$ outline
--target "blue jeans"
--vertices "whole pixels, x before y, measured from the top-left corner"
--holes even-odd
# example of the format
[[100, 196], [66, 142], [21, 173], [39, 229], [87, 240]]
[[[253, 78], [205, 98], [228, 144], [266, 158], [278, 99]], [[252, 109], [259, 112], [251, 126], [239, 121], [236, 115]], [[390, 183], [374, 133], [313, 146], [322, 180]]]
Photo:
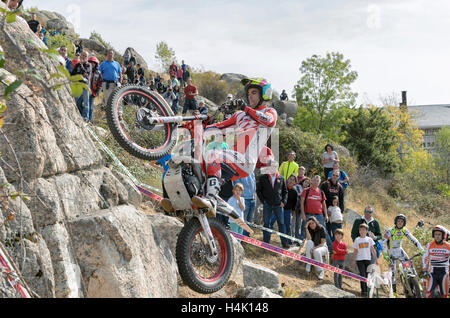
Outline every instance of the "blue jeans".
[[[332, 249], [332, 243], [330, 235], [328, 234], [327, 227], [325, 223], [325, 219], [323, 214], [307, 214], [306, 212], [306, 219], [307, 221], [310, 216], [314, 216], [320, 224], [324, 227], [326, 235], [326, 242], [328, 250], [331, 251]], [[302, 231], [301, 238], [303, 241], [306, 237], [306, 222], [303, 222], [302, 225]]]
[[[283, 219], [284, 217], [285, 231], [284, 233], [290, 236], [292, 236], [291, 231], [291, 218], [292, 210], [290, 210], [282, 209], [284, 210]], [[277, 218], [278, 217], [274, 214], [272, 214], [272, 216], [270, 220], [269, 227], [271, 229], [273, 229], [274, 223], [276, 222]], [[292, 244], [292, 241], [288, 239], [286, 239], [286, 242], [290, 244]]]
[[[245, 209], [243, 214], [244, 220], [244, 221], [249, 222], [253, 222], [253, 217], [255, 209], [255, 200], [253, 199], [245, 199]], [[249, 234], [248, 232], [244, 230], [242, 235], [249, 236]]]
[[93, 114], [95, 98], [97, 96], [90, 95], [89, 102], [89, 104], [88, 117], [90, 121], [93, 121]]
[[189, 109], [193, 110], [197, 110], [198, 108], [197, 102], [195, 98], [193, 99], [185, 99], [184, 106], [183, 104], [183, 109], [182, 113], [183, 115], [186, 114], [187, 110]]
[[[263, 217], [264, 227], [269, 228], [270, 228], [270, 220], [273, 214], [275, 213], [278, 224], [279, 232], [284, 233], [285, 233], [285, 226], [284, 221], [283, 208], [279, 206], [275, 206], [264, 203], [263, 206]], [[271, 233], [264, 231], [263, 232], [263, 241], [267, 243], [271, 243], [270, 242]], [[286, 244], [286, 239], [282, 237], [280, 237], [282, 244]]]
[[81, 115], [85, 120], [85, 121], [88, 120], [89, 104], [89, 91], [84, 89], [83, 90], [82, 95], [76, 99], [76, 103]]

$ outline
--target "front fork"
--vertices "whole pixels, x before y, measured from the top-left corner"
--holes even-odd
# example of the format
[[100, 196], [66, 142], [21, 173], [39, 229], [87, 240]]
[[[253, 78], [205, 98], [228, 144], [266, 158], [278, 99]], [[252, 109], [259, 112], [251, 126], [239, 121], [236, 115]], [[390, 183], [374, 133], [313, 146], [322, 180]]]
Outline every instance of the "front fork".
[[207, 239], [211, 254], [209, 254], [213, 257], [214, 257], [218, 255], [217, 248], [208, 220], [205, 213], [200, 213], [195, 216], [197, 217], [199, 221]]

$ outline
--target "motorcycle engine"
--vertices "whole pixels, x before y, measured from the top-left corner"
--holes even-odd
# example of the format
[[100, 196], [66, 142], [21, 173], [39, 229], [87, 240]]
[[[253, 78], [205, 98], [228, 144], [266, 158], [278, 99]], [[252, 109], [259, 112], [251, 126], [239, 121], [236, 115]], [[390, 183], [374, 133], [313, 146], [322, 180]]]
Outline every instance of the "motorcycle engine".
[[188, 193], [191, 198], [196, 195], [201, 194], [203, 194], [201, 184], [197, 177], [196, 177], [190, 164], [183, 164], [182, 171], [182, 175], [184, 184]]

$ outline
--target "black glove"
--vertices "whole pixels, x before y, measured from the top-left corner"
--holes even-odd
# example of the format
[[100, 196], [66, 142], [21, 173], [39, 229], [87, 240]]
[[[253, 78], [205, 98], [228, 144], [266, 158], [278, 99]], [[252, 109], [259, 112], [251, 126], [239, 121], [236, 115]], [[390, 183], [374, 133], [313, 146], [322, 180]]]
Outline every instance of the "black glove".
[[246, 105], [244, 100], [240, 99], [236, 99], [231, 102], [233, 106], [236, 110], [241, 110], [243, 111], [245, 109]]

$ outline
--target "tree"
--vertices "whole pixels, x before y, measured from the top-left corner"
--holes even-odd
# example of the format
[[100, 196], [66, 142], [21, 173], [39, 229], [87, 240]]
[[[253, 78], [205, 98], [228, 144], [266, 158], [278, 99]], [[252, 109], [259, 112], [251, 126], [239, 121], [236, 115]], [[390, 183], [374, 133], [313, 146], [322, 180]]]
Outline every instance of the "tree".
[[345, 60], [343, 54], [332, 52], [323, 57], [315, 55], [302, 62], [300, 70], [303, 75], [296, 85], [295, 94], [299, 107], [301, 116], [296, 117], [296, 125], [313, 132], [324, 132], [329, 128], [328, 124], [336, 125], [330, 120], [333, 116], [333, 112], [339, 108], [344, 106], [348, 108], [355, 106], [357, 94], [351, 91], [351, 84], [356, 80], [358, 76], [357, 72], [351, 70], [350, 60]]
[[171, 48], [163, 41], [160, 42], [156, 44], [156, 53], [155, 58], [160, 62], [161, 66], [163, 72], [168, 70], [169, 67], [173, 61], [176, 61], [175, 51]]
[[435, 150], [436, 162], [440, 170], [443, 172], [447, 186], [450, 185], [450, 127], [442, 127], [436, 136], [435, 146]]
[[352, 116], [349, 123], [342, 128], [345, 134], [345, 139], [343, 143], [347, 148], [355, 153], [358, 160], [362, 165], [375, 167], [382, 173], [387, 174], [396, 172], [399, 168], [399, 159], [395, 150], [396, 148], [395, 133], [393, 129], [393, 124], [384, 108], [379, 108], [372, 106], [365, 108], [361, 106]]

